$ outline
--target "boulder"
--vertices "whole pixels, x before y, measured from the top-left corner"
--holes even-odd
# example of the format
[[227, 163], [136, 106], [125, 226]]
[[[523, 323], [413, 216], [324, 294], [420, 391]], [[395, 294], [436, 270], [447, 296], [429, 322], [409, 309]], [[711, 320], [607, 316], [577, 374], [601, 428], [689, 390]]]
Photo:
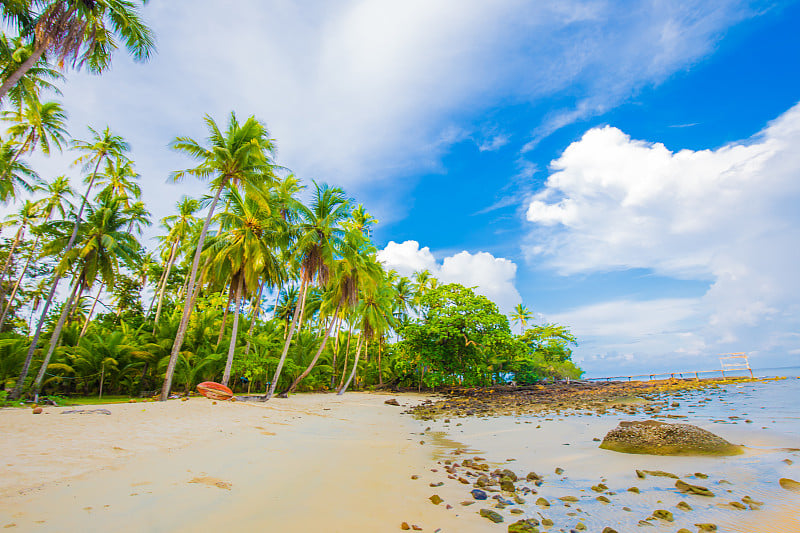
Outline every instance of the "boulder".
[[707, 455], [720, 456], [735, 455], [743, 453], [742, 447], [731, 443], [708, 431], [689, 424], [672, 424], [652, 420], [642, 421], [620, 422], [617, 427], [608, 432], [599, 448], [625, 453], [659, 455]]

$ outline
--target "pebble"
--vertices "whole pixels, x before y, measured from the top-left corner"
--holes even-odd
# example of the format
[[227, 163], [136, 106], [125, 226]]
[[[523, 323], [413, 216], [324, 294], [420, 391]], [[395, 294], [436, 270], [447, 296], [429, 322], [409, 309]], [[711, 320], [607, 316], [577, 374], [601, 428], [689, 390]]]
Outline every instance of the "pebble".
[[486, 500], [487, 498], [487, 494], [483, 490], [477, 489], [472, 489], [474, 490], [470, 491], [471, 494], [475, 500]]
[[435, 494], [428, 498], [434, 505], [438, 505], [443, 501], [441, 497], [438, 495]]

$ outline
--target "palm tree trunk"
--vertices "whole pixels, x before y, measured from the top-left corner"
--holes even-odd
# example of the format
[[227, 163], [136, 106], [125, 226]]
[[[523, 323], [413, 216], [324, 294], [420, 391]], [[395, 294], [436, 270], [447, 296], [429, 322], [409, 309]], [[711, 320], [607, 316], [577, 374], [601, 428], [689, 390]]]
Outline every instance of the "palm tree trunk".
[[5, 306], [1, 317], [0, 318], [0, 331], [1, 331], [12, 305], [19, 288], [22, 282], [35, 253], [40, 238], [38, 235], [35, 241], [21, 273], [16, 282]]
[[[192, 294], [187, 294], [184, 306], [181, 320], [171, 352], [160, 397], [160, 401], [166, 401], [168, 398], [177, 359], [185, 337], [193, 306]], [[196, 279], [203, 246], [213, 213], [220, 196], [225, 185], [224, 181], [218, 188], [211, 205], [198, 241], [187, 290], [192, 290]]]
[[0, 100], [2, 100], [5, 95], [36, 63], [42, 56], [46, 50], [46, 46], [42, 44], [34, 50], [30, 57], [19, 66], [17, 70], [12, 73], [0, 86]]
[[56, 346], [59, 341], [60, 335], [69, 312], [73, 300], [79, 287], [83, 285], [83, 273], [77, 277], [70, 295], [64, 305], [61, 314], [51, 337], [49, 347], [33, 386], [33, 392], [34, 396], [38, 396], [48, 365]]
[[[155, 319], [154, 330], [155, 335], [155, 324], [157, 324], [160, 317], [160, 313], [162, 308], [163, 298], [169, 274], [174, 263], [178, 243], [176, 241], [173, 245], [168, 259], [167, 266], [162, 277], [163, 279], [159, 281], [158, 294], [158, 302]], [[148, 316], [151, 311], [148, 310]], [[152, 301], [150, 306], [152, 309]]]
[[12, 262], [13, 255], [24, 233], [26, 223], [23, 223], [16, 233], [13, 243], [3, 267], [2, 274], [0, 274], [0, 300], [2, 300], [5, 294], [5, 281], [6, 275]]
[[352, 333], [353, 326], [352, 321], [349, 325], [348, 333], [348, 337], [346, 345], [345, 354], [345, 359], [343, 365], [342, 374], [337, 389], [341, 389], [343, 387], [346, 374], [347, 367], [349, 356], [349, 349]]
[[85, 334], [87, 330], [92, 316], [99, 299], [99, 297], [102, 291], [102, 284], [98, 289], [97, 293], [95, 296], [92, 306], [83, 326], [79, 335], [80, 340]]
[[314, 367], [322, 353], [331, 332], [336, 321], [335, 319], [341, 306], [341, 302], [339, 302], [335, 312], [326, 331], [321, 344], [314, 357], [306, 369], [294, 381], [287, 391], [287, 393], [294, 391], [298, 385], [311, 371]]
[[304, 306], [307, 292], [308, 283], [304, 277], [301, 286], [301, 301], [296, 307], [292, 322], [284, 344], [284, 347], [269, 390], [266, 396], [266, 400], [269, 400], [274, 394], [281, 371], [288, 353], [289, 348], [301, 311]]
[[[54, 274], [53, 284], [47, 298], [26, 356], [20, 376], [14, 389], [9, 397], [12, 399], [16, 399], [20, 397], [40, 335], [46, 320], [49, 309], [61, 278], [61, 274]], [[97, 174], [102, 158], [99, 158], [89, 183], [74, 224], [72, 233], [68, 242], [62, 253], [68, 252], [73, 246], [76, 241], [82, 215], [86, 205], [89, 194], [96, 178]], [[4, 93], [0, 92], [0, 99]]]
[[364, 336], [360, 337], [358, 342], [352, 371], [347, 381], [343, 387], [338, 390], [337, 395], [342, 395], [346, 391], [350, 384], [356, 374], [357, 369], [360, 355], [363, 338]]
[[226, 363], [222, 384], [226, 386], [229, 382], [236, 342], [238, 329], [239, 317], [240, 316], [239, 309], [244, 282], [244, 272], [240, 272], [238, 276], [238, 282], [236, 291], [234, 312], [233, 327]]
[[333, 388], [333, 384], [335, 380], [336, 370], [336, 362], [340, 345], [340, 333], [338, 329], [341, 327], [341, 317], [336, 317], [338, 322], [337, 333], [334, 346], [332, 364], [332, 372], [330, 382], [330, 387]]
[[378, 370], [379, 382], [379, 386], [383, 387], [382, 370], [381, 350], [382, 348], [382, 337], [378, 339]]
[[216, 345], [218, 346], [221, 342], [224, 335], [227, 318], [229, 311], [231, 302], [234, 297], [234, 286], [232, 282], [228, 289], [228, 298], [227, 303], [225, 308], [219, 333]]
[[261, 299], [263, 289], [267, 281], [262, 281], [261, 285], [260, 285], [254, 305], [253, 313], [248, 331], [248, 337], [246, 343], [245, 358], [249, 354], [250, 346], [251, 342], [250, 341], [254, 327], [256, 321], [258, 317], [260, 309]]

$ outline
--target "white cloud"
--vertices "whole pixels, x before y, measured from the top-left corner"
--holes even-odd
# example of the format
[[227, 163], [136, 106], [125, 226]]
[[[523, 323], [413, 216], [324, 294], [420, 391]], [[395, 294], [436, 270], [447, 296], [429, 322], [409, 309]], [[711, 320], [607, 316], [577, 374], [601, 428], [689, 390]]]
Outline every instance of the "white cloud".
[[476, 292], [487, 297], [496, 303], [502, 312], [508, 314], [517, 303], [521, 302], [521, 297], [514, 284], [517, 270], [516, 264], [506, 258], [497, 258], [486, 252], [471, 253], [464, 251], [444, 258], [441, 263], [437, 262], [428, 247], [420, 248], [418, 241], [409, 240], [402, 243], [390, 241], [386, 247], [378, 253], [378, 258], [387, 268], [396, 270], [400, 275], [411, 276], [415, 271], [428, 270], [443, 283], [458, 283], [467, 287], [475, 287]]
[[573, 310], [557, 318], [577, 323], [576, 332], [597, 339], [610, 351], [611, 333], [634, 345], [638, 354], [661, 354], [694, 345], [711, 351], [742, 350], [785, 354], [799, 345], [794, 335], [800, 321], [800, 281], [795, 273], [800, 260], [800, 167], [800, 105], [793, 107], [748, 142], [733, 143], [714, 150], [672, 152], [662, 144], [634, 140], [614, 127], [591, 129], [550, 165], [553, 171], [542, 190], [531, 200], [526, 218], [536, 224], [529, 253], [563, 274], [587, 273], [643, 267], [663, 276], [709, 281], [710, 289], [695, 300], [663, 300], [641, 303], [609, 302], [614, 313], [593, 306]]

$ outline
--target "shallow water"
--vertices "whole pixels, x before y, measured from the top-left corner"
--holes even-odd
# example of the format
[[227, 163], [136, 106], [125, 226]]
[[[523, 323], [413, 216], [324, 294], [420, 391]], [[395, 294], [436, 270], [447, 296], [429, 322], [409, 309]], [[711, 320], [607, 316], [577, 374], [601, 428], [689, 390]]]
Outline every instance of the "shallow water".
[[[778, 485], [778, 478], [800, 478], [800, 379], [790, 378], [785, 380], [726, 385], [703, 390], [663, 395], [659, 400], [671, 405], [654, 418], [665, 421], [696, 424], [746, 448], [744, 455], [728, 457], [666, 457], [623, 454], [599, 449], [599, 440], [621, 420], [642, 420], [649, 416], [612, 413], [603, 415], [564, 413], [560, 415], [452, 419], [450, 425], [440, 421], [427, 423], [439, 441], [441, 456], [457, 460], [465, 455], [452, 456], [455, 440], [472, 453], [486, 458], [492, 467], [509, 468], [522, 477], [532, 470], [545, 477], [540, 487], [523, 481], [516, 485], [533, 488], [538, 493], [524, 496], [526, 503], [500, 510], [508, 524], [521, 518], [549, 518], [556, 523], [547, 531], [569, 531], [580, 522], [591, 532], [610, 526], [622, 533], [630, 531], [674, 532], [681, 528], [697, 531], [696, 523], [716, 523], [721, 531], [772, 531], [771, 526], [757, 526], [781, 514], [782, 531], [794, 531], [800, 502], [800, 494], [787, 491]], [[675, 478], [648, 476], [640, 480], [635, 469], [668, 471], [689, 483], [707, 487], [716, 494], [713, 498], [680, 493], [675, 487]], [[728, 505], [748, 497], [765, 504], [758, 510], [739, 510]], [[673, 512], [674, 521], [647, 520], [657, 508]], [[580, 501], [566, 504], [556, 498], [575, 495]], [[538, 507], [534, 502], [541, 496], [550, 502], [550, 507]], [[693, 509], [687, 512], [676, 507], [680, 501], [687, 502]], [[603, 482], [609, 489], [598, 493], [590, 488]], [[507, 511], [514, 507], [522, 509], [525, 514], [513, 515]], [[602, 493], [612, 503], [603, 503], [595, 499]], [[469, 499], [470, 486], [463, 486], [464, 498]], [[639, 495], [626, 490], [634, 486], [640, 489]], [[489, 507], [484, 501], [469, 508]], [[561, 475], [554, 474], [556, 466], [565, 469]], [[708, 479], [699, 478], [694, 473], [705, 473]], [[642, 530], [641, 520], [651, 524]]]

